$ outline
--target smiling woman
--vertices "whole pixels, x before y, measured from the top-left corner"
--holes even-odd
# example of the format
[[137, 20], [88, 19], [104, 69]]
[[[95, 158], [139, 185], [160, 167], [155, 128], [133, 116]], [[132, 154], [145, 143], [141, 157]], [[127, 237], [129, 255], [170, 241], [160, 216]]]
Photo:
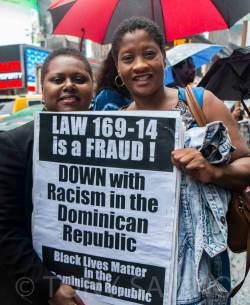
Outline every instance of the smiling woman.
[[[120, 49], [118, 59], [118, 68], [123, 81], [131, 92], [133, 92], [133, 96], [138, 98], [140, 96], [151, 98], [152, 95], [161, 88], [162, 94], [164, 90], [162, 85], [163, 81], [164, 59], [163, 54], [156, 43], [151, 38], [148, 33], [143, 30], [138, 30], [133, 33], [126, 33], [123, 39], [123, 43]], [[147, 69], [148, 64], [151, 64], [152, 69]]]
[[41, 74], [43, 97], [47, 110], [52, 111], [79, 111], [88, 110], [89, 106], [89, 102], [92, 98], [93, 84], [93, 78], [91, 68], [88, 62], [77, 50], [69, 49], [68, 54], [60, 54], [60, 50], [53, 53], [48, 56], [43, 66]]
[[[52, 274], [42, 262], [34, 250], [32, 244], [32, 236], [31, 223], [33, 203], [32, 198], [32, 171], [33, 131], [33, 121], [18, 128], [0, 134], [0, 254], [0, 293], [1, 305], [22, 305], [27, 304], [42, 305], [50, 303], [58, 305], [83, 304], [73, 288], [67, 285], [61, 285], [61, 281]], [[41, 74], [43, 99], [47, 110], [52, 111], [81, 111], [88, 110], [92, 97], [92, 73], [89, 63], [78, 50], [63, 48], [51, 53], [44, 63]], [[28, 279], [25, 283], [25, 295], [18, 285], [22, 279]], [[77, 129], [78, 124], [74, 122]]]
[[[185, 148], [173, 151], [171, 155], [173, 165], [183, 172], [182, 176], [183, 182], [181, 186], [178, 243], [179, 247], [177, 255], [178, 259], [177, 269], [178, 285], [176, 292], [178, 304], [200, 305], [205, 304], [224, 305], [228, 304], [230, 281], [229, 265], [226, 242], [227, 236], [223, 236], [223, 248], [219, 251], [220, 243], [218, 239], [221, 233], [212, 224], [222, 222], [218, 217], [219, 205], [225, 204], [221, 209], [226, 211], [228, 202], [224, 200], [212, 201], [206, 199], [213, 196], [211, 191], [206, 192], [204, 186], [208, 184], [218, 188], [218, 192], [226, 192], [224, 188], [240, 190], [250, 184], [250, 151], [241, 138], [235, 122], [225, 105], [210, 92], [205, 90], [202, 94], [202, 100], [201, 106], [206, 116], [206, 121], [210, 123], [221, 120], [227, 128], [232, 142], [236, 149], [230, 156], [232, 162], [227, 165], [213, 165], [195, 148]], [[119, 75], [131, 94], [134, 100], [125, 110], [172, 110], [179, 111], [185, 125], [190, 132], [195, 122], [185, 100], [181, 90], [164, 87], [163, 80], [165, 61], [164, 39], [155, 23], [142, 17], [134, 17], [123, 21], [114, 33], [112, 43], [113, 56], [117, 66]], [[195, 193], [200, 194], [195, 199]], [[206, 239], [210, 239], [207, 246]], [[214, 244], [210, 241], [215, 238]], [[209, 246], [212, 251], [207, 251]], [[197, 191], [196, 187], [197, 183], [199, 186]], [[215, 210], [212, 210], [212, 204]]]

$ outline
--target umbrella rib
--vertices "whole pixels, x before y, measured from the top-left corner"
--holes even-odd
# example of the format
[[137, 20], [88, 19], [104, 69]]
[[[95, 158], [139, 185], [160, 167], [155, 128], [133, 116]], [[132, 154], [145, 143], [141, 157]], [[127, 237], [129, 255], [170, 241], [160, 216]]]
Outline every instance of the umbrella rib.
[[160, 10], [161, 18], [163, 24], [163, 28], [162, 30], [166, 41], [168, 41], [167, 36], [166, 28], [165, 19], [163, 14], [163, 10], [162, 1], [164, 0], [159, 0], [161, 8]]
[[151, 0], [151, 17], [153, 21], [155, 21], [155, 17], [154, 6], [154, 0]]
[[[121, 0], [118, 0], [116, 4], [114, 9], [113, 10], [112, 15], [111, 13], [110, 17], [108, 21], [108, 24], [110, 24], [110, 20], [111, 21], [114, 14], [120, 1]], [[108, 31], [107, 29], [101, 43], [103, 44], [105, 42]], [[108, 26], [107, 27], [108, 29]]]

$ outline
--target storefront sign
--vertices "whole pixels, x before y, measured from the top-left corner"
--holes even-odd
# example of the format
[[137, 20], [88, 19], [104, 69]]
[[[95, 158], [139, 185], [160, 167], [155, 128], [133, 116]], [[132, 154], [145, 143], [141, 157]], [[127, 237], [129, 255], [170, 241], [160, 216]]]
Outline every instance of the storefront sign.
[[20, 53], [20, 46], [18, 45], [12, 45], [8, 46], [1, 46], [0, 49], [0, 89], [9, 89], [22, 88], [24, 85], [23, 80], [22, 65]]

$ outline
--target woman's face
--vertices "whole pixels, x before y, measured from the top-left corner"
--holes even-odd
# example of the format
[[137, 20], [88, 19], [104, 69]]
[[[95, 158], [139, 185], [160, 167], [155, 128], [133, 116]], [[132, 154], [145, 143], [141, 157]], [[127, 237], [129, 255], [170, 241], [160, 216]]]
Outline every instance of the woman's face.
[[136, 97], [151, 96], [157, 93], [163, 87], [164, 65], [164, 57], [158, 45], [145, 30], [139, 29], [131, 33], [127, 31], [122, 39], [118, 55], [118, 70], [125, 85], [131, 93], [134, 98]]
[[71, 56], [65, 56], [61, 55], [51, 60], [49, 64], [48, 69], [43, 82], [43, 97], [47, 110], [52, 111], [79, 111], [88, 110], [92, 98], [93, 90], [93, 85], [91, 77], [83, 62], [75, 57]]

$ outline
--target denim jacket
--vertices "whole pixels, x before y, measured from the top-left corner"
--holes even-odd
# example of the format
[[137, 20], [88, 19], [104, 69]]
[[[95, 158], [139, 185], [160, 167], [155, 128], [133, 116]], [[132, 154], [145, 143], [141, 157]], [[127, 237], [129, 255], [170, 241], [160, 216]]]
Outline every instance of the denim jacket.
[[[222, 265], [222, 258], [227, 248], [227, 230], [226, 215], [230, 194], [227, 190], [212, 184], [203, 184], [182, 173], [179, 226], [178, 247], [178, 265], [177, 304], [222, 305], [227, 304], [228, 297], [229, 293], [225, 286], [230, 287], [230, 276], [227, 275]], [[204, 127], [197, 127], [187, 130], [185, 136], [185, 147], [195, 148], [201, 151], [204, 157], [212, 164], [221, 164], [229, 162], [230, 158], [230, 154], [233, 150], [227, 130], [221, 122], [213, 122]]]

